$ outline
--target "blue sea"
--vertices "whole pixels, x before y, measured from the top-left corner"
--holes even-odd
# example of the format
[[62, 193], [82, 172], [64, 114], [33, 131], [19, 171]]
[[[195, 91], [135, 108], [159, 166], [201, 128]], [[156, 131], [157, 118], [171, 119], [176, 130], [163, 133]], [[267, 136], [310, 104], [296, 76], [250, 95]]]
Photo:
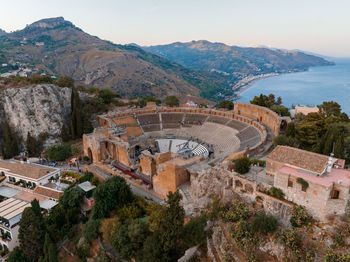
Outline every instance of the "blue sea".
[[283, 104], [284, 105], [290, 108], [294, 105], [308, 105], [312, 106], [321, 104], [324, 101], [334, 101], [340, 104], [343, 111], [350, 115], [350, 58], [335, 58], [329, 60], [334, 62], [337, 64], [333, 66], [312, 67], [309, 71], [296, 73], [284, 74], [277, 76], [264, 79], [258, 81], [245, 91], [241, 93], [241, 98], [237, 101], [248, 102], [256, 96], [262, 94], [260, 93], [267, 94], [273, 93], [276, 97], [281, 96]]

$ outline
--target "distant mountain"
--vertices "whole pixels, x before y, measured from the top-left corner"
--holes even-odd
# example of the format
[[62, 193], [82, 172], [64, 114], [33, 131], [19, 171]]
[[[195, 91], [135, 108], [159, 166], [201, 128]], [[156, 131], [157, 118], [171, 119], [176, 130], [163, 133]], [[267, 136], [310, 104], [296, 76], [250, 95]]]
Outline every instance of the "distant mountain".
[[334, 64], [320, 57], [311, 55], [298, 51], [293, 51], [273, 49], [262, 47], [254, 48], [250, 48], [234, 46], [229, 46], [222, 43], [213, 43], [205, 40], [182, 43], [178, 42], [166, 45], [143, 47], [145, 50], [170, 60], [191, 69], [217, 73], [226, 78], [229, 76], [233, 84], [238, 80], [248, 75], [253, 75], [271, 73], [283, 73], [293, 71], [303, 71], [313, 66], [321, 66], [330, 65]]
[[39, 20], [23, 29], [6, 35], [0, 38], [0, 57], [11, 63], [21, 62], [50, 74], [71, 76], [80, 84], [102, 88], [110, 88], [124, 95], [131, 96], [139, 96], [154, 95], [162, 97], [169, 94], [189, 94], [198, 96], [207, 90], [212, 90], [216, 92], [217, 86], [212, 79], [165, 59], [147, 52], [137, 46], [129, 46], [117, 45], [86, 33], [62, 17]]

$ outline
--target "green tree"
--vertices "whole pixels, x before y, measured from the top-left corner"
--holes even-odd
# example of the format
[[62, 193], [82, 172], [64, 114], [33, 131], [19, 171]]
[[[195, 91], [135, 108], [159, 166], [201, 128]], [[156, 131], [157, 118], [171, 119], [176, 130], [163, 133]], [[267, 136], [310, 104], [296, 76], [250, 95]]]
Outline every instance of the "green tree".
[[18, 155], [19, 151], [19, 147], [18, 144], [19, 140], [16, 133], [15, 132], [10, 126], [7, 122], [4, 123], [3, 132], [3, 139], [1, 148], [2, 152], [2, 155], [4, 159], [8, 159]]
[[29, 156], [35, 156], [37, 152], [36, 151], [36, 145], [37, 143], [35, 138], [31, 136], [30, 132], [28, 132], [26, 141], [25, 145], [26, 143], [26, 149], [28, 153]]
[[117, 207], [119, 208], [126, 204], [131, 202], [134, 199], [129, 186], [124, 179], [118, 176], [115, 176], [107, 180], [106, 180], [96, 188], [93, 194], [95, 201], [92, 211], [94, 219], [104, 218], [109, 216], [110, 211]]
[[83, 121], [82, 104], [79, 95], [78, 91], [74, 88], [72, 88], [71, 99], [71, 105], [70, 126], [70, 134], [72, 139], [76, 139], [81, 137], [83, 134]]
[[92, 219], [93, 220], [90, 220], [84, 225], [83, 230], [83, 235], [85, 239], [89, 242], [90, 242], [95, 239], [98, 238], [99, 234], [100, 220], [96, 220]]
[[[156, 262], [163, 262], [163, 248], [161, 244], [160, 233], [157, 231], [147, 237], [144, 243], [141, 255], [138, 260], [140, 261], [138, 262], [151, 262], [149, 261]], [[165, 260], [168, 261], [170, 260]], [[172, 260], [175, 261], [177, 260]]]
[[335, 116], [340, 117], [341, 111], [341, 106], [337, 103], [333, 101], [328, 101], [330, 102], [324, 102], [320, 105], [318, 107], [320, 111], [321, 115], [322, 113], [324, 117], [327, 118], [331, 116]]
[[72, 155], [71, 146], [67, 144], [68, 145], [59, 145], [53, 146], [49, 148], [47, 153], [48, 157], [51, 161], [63, 161], [65, 160]]
[[296, 128], [296, 137], [302, 144], [304, 148], [310, 148], [315, 145], [318, 141], [318, 138], [323, 136], [325, 132], [325, 120], [324, 118], [321, 114], [317, 113], [310, 113], [300, 122], [299, 122]]
[[179, 104], [179, 100], [176, 96], [172, 95], [171, 96], [167, 96], [165, 99], [165, 104], [169, 106], [178, 106]]
[[62, 140], [62, 142], [66, 142], [70, 141], [71, 137], [70, 136], [69, 131], [65, 124], [63, 124], [61, 129], [60, 136]]
[[84, 195], [84, 191], [79, 188], [70, 187], [64, 191], [64, 194], [60, 197], [59, 202], [65, 209], [77, 207], [79, 207], [79, 203], [82, 198]]
[[279, 98], [276, 102], [274, 94], [271, 94], [267, 96], [263, 94], [260, 94], [260, 96], [256, 96], [249, 102], [252, 104], [253, 104], [265, 107], [270, 108], [274, 105], [280, 105], [282, 102], [283, 101]]
[[51, 239], [48, 233], [46, 233], [45, 238], [44, 246], [43, 250], [44, 256], [44, 261], [47, 262], [56, 262], [58, 261], [57, 254], [56, 246], [54, 242]]
[[240, 174], [244, 174], [248, 173], [250, 169], [251, 163], [249, 159], [250, 158], [244, 157], [242, 158], [241, 158], [234, 160], [234, 170]]
[[167, 205], [165, 209], [163, 210], [162, 219], [158, 229], [159, 233], [160, 244], [162, 247], [162, 253], [163, 261], [166, 262], [176, 261], [179, 257], [181, 250], [182, 252], [181, 246], [182, 247], [181, 241], [183, 234], [184, 217], [185, 213], [183, 208], [180, 204], [182, 197], [180, 193], [177, 190], [175, 193], [169, 192], [168, 196]]
[[287, 135], [285, 136], [291, 137], [295, 137], [296, 135], [296, 126], [294, 122], [289, 122], [291, 123], [288, 123], [285, 134]]
[[112, 235], [111, 240], [112, 247], [120, 254], [122, 258], [127, 259], [136, 258], [142, 257], [141, 252], [144, 242], [149, 235], [149, 231], [147, 225], [139, 219], [135, 219], [131, 220], [127, 220], [124, 224], [120, 224]]
[[278, 135], [273, 139], [273, 143], [274, 147], [278, 146], [279, 145], [284, 145], [294, 147], [299, 147], [299, 142], [296, 138], [287, 136], [285, 135]]
[[334, 148], [334, 156], [338, 158], [344, 159], [345, 157], [345, 148], [344, 137], [344, 133], [341, 133], [336, 140]]
[[196, 245], [204, 243], [206, 241], [208, 234], [205, 229], [207, 222], [206, 216], [205, 215], [201, 215], [193, 218], [186, 224], [184, 228], [184, 232], [183, 241], [184, 241], [185, 249], [187, 249]]
[[6, 260], [6, 262], [29, 262], [29, 261], [26, 255], [19, 247], [15, 247], [13, 251], [11, 252], [9, 256]]
[[30, 261], [37, 261], [39, 257], [43, 254], [43, 247], [45, 235], [45, 226], [43, 218], [40, 211], [40, 207], [38, 202], [36, 199], [31, 202], [31, 207], [26, 208], [23, 212], [21, 219], [19, 223], [19, 232], [18, 236], [20, 244], [20, 247], [26, 255]]
[[224, 108], [229, 110], [233, 110], [234, 106], [234, 103], [230, 100], [222, 100], [222, 102], [221, 100], [217, 106], [219, 108]]
[[290, 113], [288, 108], [284, 106], [280, 105], [272, 105], [270, 109], [278, 114], [278, 115], [283, 116], [290, 116]]

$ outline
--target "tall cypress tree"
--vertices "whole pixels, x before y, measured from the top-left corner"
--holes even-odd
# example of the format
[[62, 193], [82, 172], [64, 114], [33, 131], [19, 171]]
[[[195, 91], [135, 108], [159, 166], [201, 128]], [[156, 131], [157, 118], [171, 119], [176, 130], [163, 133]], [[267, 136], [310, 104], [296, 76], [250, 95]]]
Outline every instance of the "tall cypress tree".
[[57, 262], [57, 251], [54, 243], [51, 239], [48, 233], [46, 233], [45, 238], [44, 246], [43, 250], [44, 254], [44, 261], [47, 262]]
[[36, 146], [37, 148], [37, 143], [35, 138], [32, 136], [31, 136], [30, 132], [28, 132], [26, 142], [26, 149], [28, 153], [29, 156], [33, 156], [37, 153]]
[[162, 219], [158, 229], [159, 233], [160, 245], [162, 245], [162, 250], [163, 256], [162, 261], [166, 262], [167, 261], [177, 261], [177, 260], [182, 248], [181, 240], [183, 232], [184, 218], [185, 213], [183, 208], [180, 203], [182, 197], [178, 191], [174, 192], [176, 193], [169, 192], [167, 202], [167, 206], [163, 212]]
[[335, 157], [344, 159], [345, 156], [344, 151], [345, 151], [344, 144], [344, 135], [345, 134], [341, 133], [336, 140], [334, 148], [334, 153]]
[[8, 159], [13, 157], [17, 155], [19, 152], [18, 142], [18, 138], [15, 132], [6, 121], [4, 124], [4, 135], [2, 143], [2, 154], [4, 159]]
[[19, 234], [18, 236], [20, 244], [20, 247], [26, 255], [30, 261], [37, 261], [43, 253], [44, 240], [45, 234], [45, 224], [42, 216], [40, 210], [39, 202], [36, 199], [31, 202], [32, 206], [25, 209], [22, 215], [21, 219], [19, 223]]
[[74, 88], [72, 89], [71, 100], [71, 106], [70, 127], [70, 132], [72, 139], [76, 139], [81, 137], [83, 134], [83, 126], [82, 108], [82, 104], [78, 93], [76, 89]]

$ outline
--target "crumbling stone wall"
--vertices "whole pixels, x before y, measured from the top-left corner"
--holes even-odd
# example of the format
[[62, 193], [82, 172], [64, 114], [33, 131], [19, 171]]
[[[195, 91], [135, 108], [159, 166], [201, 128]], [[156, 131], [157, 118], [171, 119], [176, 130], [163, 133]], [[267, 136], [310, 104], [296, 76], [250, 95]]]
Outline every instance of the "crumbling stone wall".
[[[341, 185], [333, 184], [327, 186], [308, 182], [309, 186], [304, 190], [302, 188], [302, 184], [298, 183], [296, 178], [282, 172], [277, 172], [274, 178], [274, 185], [282, 190], [285, 194], [285, 198], [299, 205], [305, 206], [310, 214], [315, 218], [321, 221], [327, 221], [327, 217], [334, 215], [343, 215], [347, 214], [348, 210], [349, 194], [349, 188]], [[332, 193], [333, 189], [339, 191], [339, 199], [332, 199]]]

